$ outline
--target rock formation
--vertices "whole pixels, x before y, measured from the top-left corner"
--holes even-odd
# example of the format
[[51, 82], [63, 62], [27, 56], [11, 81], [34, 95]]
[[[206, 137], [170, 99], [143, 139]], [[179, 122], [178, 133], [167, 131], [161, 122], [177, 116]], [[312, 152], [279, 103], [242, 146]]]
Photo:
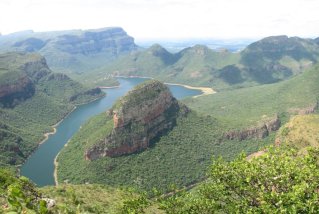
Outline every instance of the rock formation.
[[164, 133], [170, 130], [175, 126], [176, 120], [179, 114], [186, 114], [189, 110], [184, 106], [180, 105], [176, 99], [172, 95], [167, 86], [158, 81], [152, 80], [138, 86], [117, 102], [107, 113], [113, 120], [113, 129], [106, 138], [97, 143], [85, 152], [85, 158], [88, 160], [92, 160], [106, 156], [114, 157], [122, 155], [129, 154], [141, 151], [149, 147], [152, 140]]
[[241, 140], [252, 139], [250, 138], [261, 139], [267, 137], [271, 131], [272, 132], [278, 130], [280, 127], [281, 122], [280, 121], [277, 115], [276, 117], [266, 122], [261, 125], [243, 130], [237, 131], [230, 131], [224, 134], [224, 138], [230, 140], [235, 140], [233, 139]]

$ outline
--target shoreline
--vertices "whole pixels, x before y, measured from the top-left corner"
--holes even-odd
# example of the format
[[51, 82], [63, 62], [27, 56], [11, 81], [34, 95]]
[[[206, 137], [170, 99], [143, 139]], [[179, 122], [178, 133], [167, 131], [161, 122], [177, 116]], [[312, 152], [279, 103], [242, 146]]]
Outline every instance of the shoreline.
[[111, 89], [118, 88], [121, 86], [119, 85], [117, 86], [98, 86], [98, 88], [103, 89]]
[[54, 159], [54, 171], [53, 176], [54, 178], [55, 186], [58, 186], [59, 185], [58, 181], [57, 170], [58, 166], [58, 162], [57, 159], [60, 153], [61, 152], [59, 152]]
[[62, 119], [55, 124], [50, 127], [54, 130], [53, 131], [44, 133], [44, 135], [43, 133], [44, 139], [39, 142], [38, 145], [39, 146], [45, 142], [47, 139], [48, 141], [49, 136], [55, 134], [57, 130], [56, 127], [70, 114], [78, 107], [76, 105], [73, 109], [64, 116], [63, 117]]

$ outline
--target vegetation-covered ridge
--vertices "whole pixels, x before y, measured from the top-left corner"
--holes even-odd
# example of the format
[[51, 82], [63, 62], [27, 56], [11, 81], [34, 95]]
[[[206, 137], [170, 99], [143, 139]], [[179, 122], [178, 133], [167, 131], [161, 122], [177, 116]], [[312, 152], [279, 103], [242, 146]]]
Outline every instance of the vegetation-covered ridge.
[[316, 111], [318, 98], [319, 98], [319, 85], [317, 84], [319, 80], [319, 65], [317, 64], [312, 67], [307, 69], [301, 74], [287, 80], [275, 83], [229, 91], [225, 91], [203, 97], [199, 97], [195, 99], [187, 99], [183, 102], [191, 108], [201, 113], [212, 116], [216, 118], [227, 127], [228, 130], [242, 130], [251, 127], [257, 126], [262, 121], [266, 121], [276, 116], [277, 114], [283, 125], [287, 120], [287, 116], [297, 114], [311, 113]]
[[100, 89], [89, 89], [74, 81], [64, 74], [52, 72], [48, 67], [44, 58], [38, 54], [12, 53], [0, 54], [0, 143], [1, 141], [0, 149], [1, 153], [0, 158], [0, 165], [17, 165], [22, 163], [34, 150], [43, 138], [43, 134], [52, 131], [51, 126], [58, 122], [78, 104], [88, 102], [103, 96], [103, 94]]

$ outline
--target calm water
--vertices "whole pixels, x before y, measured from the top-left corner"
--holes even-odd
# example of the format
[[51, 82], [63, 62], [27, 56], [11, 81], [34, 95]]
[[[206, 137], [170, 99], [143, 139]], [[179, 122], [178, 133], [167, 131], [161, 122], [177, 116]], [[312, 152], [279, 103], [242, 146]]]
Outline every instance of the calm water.
[[[54, 169], [54, 159], [58, 153], [72, 136], [73, 136], [83, 123], [91, 117], [104, 111], [111, 107], [115, 100], [122, 96], [136, 85], [146, 80], [141, 78], [119, 78], [120, 88], [108, 89], [103, 90], [107, 92], [107, 96], [101, 99], [88, 104], [82, 105], [66, 117], [56, 128], [57, 130], [55, 134], [50, 136], [47, 141], [40, 146], [21, 168], [21, 174], [29, 178], [39, 186], [54, 185], [54, 179], [53, 175]], [[169, 86], [170, 89], [175, 97], [179, 99], [189, 96], [193, 96], [201, 94], [201, 91], [188, 89], [181, 86]]]

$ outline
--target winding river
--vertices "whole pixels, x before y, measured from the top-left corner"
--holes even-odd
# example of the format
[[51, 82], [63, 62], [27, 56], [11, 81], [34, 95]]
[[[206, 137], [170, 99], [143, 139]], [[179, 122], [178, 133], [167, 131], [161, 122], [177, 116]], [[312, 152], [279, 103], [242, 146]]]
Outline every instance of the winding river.
[[[122, 96], [136, 85], [146, 80], [143, 78], [119, 78], [120, 86], [121, 87], [109, 89], [103, 89], [107, 94], [107, 96], [93, 102], [79, 106], [64, 119], [56, 128], [56, 133], [52, 135], [42, 144], [39, 147], [26, 162], [21, 168], [21, 174], [29, 178], [39, 186], [54, 185], [54, 159], [59, 152], [68, 141], [78, 130], [83, 123], [91, 117], [104, 111], [111, 107], [115, 100]], [[200, 90], [188, 89], [182, 86], [172, 85], [168, 85], [174, 96], [178, 99], [184, 98], [188, 96], [195, 96], [202, 93]]]

